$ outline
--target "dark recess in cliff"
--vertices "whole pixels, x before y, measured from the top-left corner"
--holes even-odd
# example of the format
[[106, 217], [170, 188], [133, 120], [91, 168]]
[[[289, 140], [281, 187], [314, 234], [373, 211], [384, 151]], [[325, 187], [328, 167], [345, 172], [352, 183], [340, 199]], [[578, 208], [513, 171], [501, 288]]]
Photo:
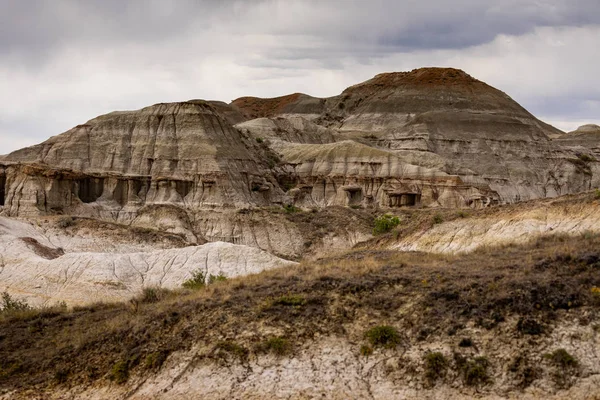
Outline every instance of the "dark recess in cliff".
[[1, 174], [0, 177], [0, 206], [4, 206], [5, 202], [5, 192], [6, 180], [6, 176], [3, 174]]

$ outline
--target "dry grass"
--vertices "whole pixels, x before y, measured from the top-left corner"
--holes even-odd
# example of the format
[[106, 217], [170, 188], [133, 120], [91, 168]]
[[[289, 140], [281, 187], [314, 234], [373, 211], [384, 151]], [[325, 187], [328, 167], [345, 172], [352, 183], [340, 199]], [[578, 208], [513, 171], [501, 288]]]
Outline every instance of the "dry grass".
[[[522, 335], [514, 321], [522, 317], [534, 320], [545, 327], [540, 335], [548, 335], [561, 311], [585, 309], [590, 318], [598, 318], [600, 307], [591, 288], [600, 286], [600, 239], [598, 235], [587, 234], [580, 237], [555, 236], [537, 240], [525, 245], [481, 249], [469, 255], [453, 256], [366, 250], [289, 268], [216, 283], [198, 291], [180, 291], [145, 302], [113, 304], [96, 304], [68, 311], [28, 312], [23, 315], [0, 316], [0, 386], [9, 389], [53, 386], [57, 380], [65, 384], [90, 383], [102, 378], [120, 380], [145, 370], [159, 368], [171, 352], [189, 349], [198, 342], [228, 354], [253, 354], [266, 351], [283, 357], [299, 345], [322, 336], [336, 335], [362, 341], [366, 331], [374, 326], [389, 326], [399, 333], [403, 341], [417, 341], [424, 331], [433, 336], [463, 335], [461, 328], [469, 324], [492, 330], [500, 326]], [[479, 375], [465, 372], [465, 379], [477, 386], [487, 381]], [[529, 329], [533, 325], [523, 322], [521, 329]]]

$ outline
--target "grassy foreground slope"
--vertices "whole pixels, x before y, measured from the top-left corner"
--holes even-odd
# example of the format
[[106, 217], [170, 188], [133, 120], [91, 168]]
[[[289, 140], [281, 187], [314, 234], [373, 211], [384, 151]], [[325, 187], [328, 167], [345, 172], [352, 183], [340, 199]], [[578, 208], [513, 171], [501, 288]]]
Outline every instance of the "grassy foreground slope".
[[[71, 387], [115, 386], [127, 389], [168, 367], [172, 355], [193, 351], [195, 362], [222, 365], [248, 365], [265, 356], [288, 360], [315, 347], [326, 337], [349, 343], [359, 360], [401, 354], [416, 348], [423, 354], [406, 362], [402, 374], [424, 390], [439, 385], [494, 391], [519, 391], [538, 384], [545, 390], [560, 390], [577, 384], [578, 380], [600, 372], [593, 358], [585, 361], [555, 345], [554, 330], [572, 325], [591, 328], [595, 338], [577, 337], [569, 339], [583, 342], [596, 340], [600, 327], [600, 235], [587, 233], [575, 236], [555, 235], [537, 239], [522, 245], [480, 249], [472, 253], [457, 256], [372, 250], [361, 250], [333, 258], [303, 264], [296, 268], [275, 270], [247, 277], [214, 283], [196, 291], [167, 292], [151, 290], [129, 303], [100, 304], [68, 310], [54, 309], [2, 312], [0, 319], [0, 394], [17, 397], [66, 390]], [[518, 352], [493, 354], [494, 341], [517, 344]]]

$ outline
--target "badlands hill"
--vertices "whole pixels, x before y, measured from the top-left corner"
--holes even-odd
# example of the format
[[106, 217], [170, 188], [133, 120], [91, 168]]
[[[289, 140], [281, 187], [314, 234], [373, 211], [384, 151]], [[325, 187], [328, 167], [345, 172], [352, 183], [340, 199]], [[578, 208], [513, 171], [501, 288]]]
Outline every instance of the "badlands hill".
[[[539, 120], [504, 93], [454, 68], [424, 68], [407, 72], [383, 73], [327, 99], [299, 93], [268, 99], [244, 97], [231, 102], [192, 100], [104, 114], [39, 144], [0, 157], [0, 398], [72, 399], [283, 398], [556, 398], [585, 399], [600, 395], [599, 342], [600, 127], [590, 125], [566, 134]], [[181, 286], [195, 277], [195, 290]]]

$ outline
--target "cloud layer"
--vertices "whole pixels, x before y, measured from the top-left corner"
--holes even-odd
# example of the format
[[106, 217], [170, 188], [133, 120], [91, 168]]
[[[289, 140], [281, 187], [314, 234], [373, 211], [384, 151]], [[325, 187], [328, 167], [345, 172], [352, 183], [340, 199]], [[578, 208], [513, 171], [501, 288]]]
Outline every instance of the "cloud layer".
[[406, 70], [423, 66], [455, 66], [509, 94], [536, 115], [569, 131], [581, 123], [600, 121], [600, 79], [596, 69], [600, 62], [600, 8], [595, 0], [499, 0], [490, 5], [479, 0], [431, 1], [310, 1], [135, 1], [0, 0], [0, 105], [0, 154], [41, 141], [107, 111], [139, 108], [153, 103], [197, 98], [231, 100], [242, 95], [273, 96], [299, 91], [322, 97], [338, 94], [346, 87], [385, 71]]

